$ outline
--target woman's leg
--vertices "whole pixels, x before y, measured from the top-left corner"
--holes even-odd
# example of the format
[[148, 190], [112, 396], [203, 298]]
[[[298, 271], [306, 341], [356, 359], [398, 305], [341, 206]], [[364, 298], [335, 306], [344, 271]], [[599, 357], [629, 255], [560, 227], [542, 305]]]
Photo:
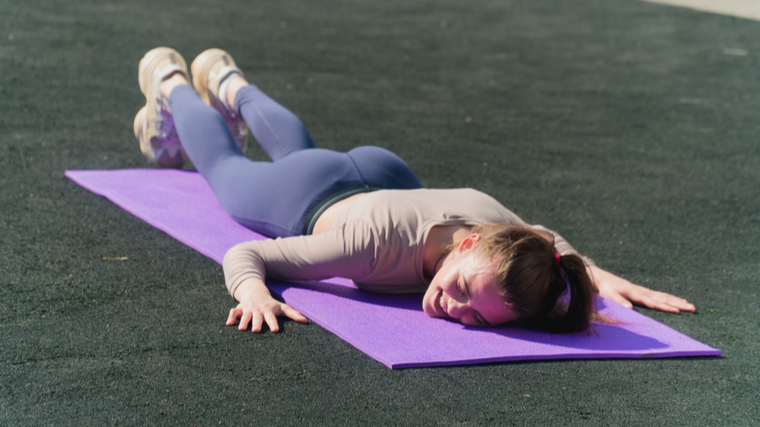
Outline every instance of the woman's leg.
[[243, 74], [230, 54], [220, 49], [212, 48], [200, 53], [192, 63], [193, 83], [202, 100], [216, 109], [223, 117], [241, 146], [243, 145], [240, 137], [247, 133], [246, 126], [251, 130], [254, 136], [274, 162], [294, 152], [315, 147], [311, 138], [302, 122], [291, 112], [277, 103], [245, 80]]
[[[297, 151], [315, 148], [313, 141], [307, 129], [297, 116], [265, 94], [254, 85], [248, 84], [238, 89], [234, 96], [234, 109], [245, 121], [254, 137], [260, 145], [274, 162]], [[231, 78], [240, 78], [238, 75]]]
[[[231, 83], [227, 86], [226, 100], [234, 100], [234, 111], [243, 118], [259, 143], [275, 162], [288, 155], [298, 151], [314, 148], [314, 144], [308, 131], [299, 118], [239, 75], [230, 76]], [[422, 188], [421, 184], [412, 170], [403, 160], [393, 153], [380, 147], [364, 146], [351, 150], [347, 154], [356, 168], [361, 181], [360, 185], [393, 189], [407, 189]]]
[[[230, 76], [225, 95], [227, 102], [234, 99], [234, 105], [228, 105], [243, 118], [256, 139], [274, 162], [296, 152], [314, 148], [314, 144], [308, 130], [297, 116], [265, 94], [254, 85], [249, 84], [240, 74]], [[395, 154], [379, 147], [364, 146], [351, 150], [346, 154], [356, 169], [357, 175], [362, 186], [396, 189], [413, 189], [422, 187], [417, 177], [405, 162]]]
[[357, 185], [361, 180], [354, 165], [346, 154], [321, 149], [297, 150], [273, 163], [267, 162], [255, 162], [245, 157], [237, 146], [223, 119], [217, 111], [203, 102], [190, 85], [181, 85], [174, 88], [169, 99], [176, 129], [183, 146], [193, 164], [209, 183], [220, 203], [233, 218], [244, 226], [271, 237], [298, 235], [302, 232], [305, 216], [319, 201], [338, 190]]
[[183, 147], [196, 168], [213, 187], [220, 170], [238, 162], [246, 162], [253, 163], [245, 157], [235, 143], [229, 130], [223, 119], [214, 109], [203, 103], [191, 85], [177, 85], [171, 92], [169, 101], [175, 126]]
[[252, 86], [241, 89], [240, 104], [250, 124], [264, 130], [261, 135], [254, 135], [272, 149], [272, 156], [277, 162], [254, 162], [245, 157], [236, 144], [224, 120], [218, 112], [204, 103], [190, 85], [178, 85], [171, 90], [169, 100], [177, 132], [184, 148], [198, 170], [210, 184], [217, 198], [228, 213], [241, 224], [270, 237], [299, 235], [302, 231], [306, 216], [319, 202], [337, 191], [358, 186], [398, 189], [420, 188], [421, 184], [406, 163], [390, 151], [377, 147], [359, 147], [345, 154], [315, 148], [304, 126], [295, 116]]
[[[222, 116], [215, 110], [202, 101], [192, 86], [180, 85], [172, 90], [169, 99], [176, 130], [183, 147], [196, 168], [210, 185], [220, 203], [231, 216], [251, 229], [272, 236], [289, 235], [287, 223], [259, 224], [239, 220], [256, 217], [258, 206], [272, 206], [273, 200], [267, 186], [271, 186], [271, 181], [268, 176], [273, 164], [269, 162], [254, 162], [244, 156], [235, 142]], [[281, 218], [285, 219], [291, 216], [280, 207]], [[267, 217], [261, 219], [266, 222]]]

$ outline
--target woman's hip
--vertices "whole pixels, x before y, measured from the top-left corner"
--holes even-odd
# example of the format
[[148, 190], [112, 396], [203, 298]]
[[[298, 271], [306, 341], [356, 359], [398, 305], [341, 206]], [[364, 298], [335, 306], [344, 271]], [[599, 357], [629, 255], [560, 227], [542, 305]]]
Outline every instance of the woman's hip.
[[322, 202], [349, 189], [356, 189], [367, 192], [376, 189], [408, 189], [421, 187], [420, 182], [405, 162], [389, 151], [376, 147], [359, 147], [346, 154], [324, 149], [311, 149], [295, 152], [273, 163], [263, 162], [252, 162], [256, 166], [239, 171], [229, 171], [222, 190], [215, 188], [215, 193], [228, 213], [245, 226], [270, 237], [283, 237], [304, 234], [304, 226], [310, 213]]

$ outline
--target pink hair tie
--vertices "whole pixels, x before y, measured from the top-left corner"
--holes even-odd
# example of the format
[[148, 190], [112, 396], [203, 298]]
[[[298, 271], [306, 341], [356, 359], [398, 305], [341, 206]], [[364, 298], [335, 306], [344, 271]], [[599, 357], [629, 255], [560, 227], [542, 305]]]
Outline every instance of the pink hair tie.
[[559, 253], [557, 253], [556, 255], [555, 253], [554, 263], [555, 267], [559, 267], [560, 265], [560, 259], [561, 257]]

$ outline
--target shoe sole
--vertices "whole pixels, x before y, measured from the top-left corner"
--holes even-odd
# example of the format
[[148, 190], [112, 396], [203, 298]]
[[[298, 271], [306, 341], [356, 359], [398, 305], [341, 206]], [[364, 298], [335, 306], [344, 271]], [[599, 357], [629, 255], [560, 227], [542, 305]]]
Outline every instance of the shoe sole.
[[[162, 120], [153, 104], [153, 86], [158, 83], [153, 81], [155, 71], [159, 64], [168, 55], [173, 63], [179, 65], [183, 70], [187, 69], [185, 60], [176, 50], [165, 47], [159, 47], [147, 52], [140, 62], [138, 68], [138, 81], [140, 88], [146, 99], [146, 105], [137, 113], [133, 125], [134, 133], [140, 144], [141, 151], [149, 161], [161, 167], [178, 168], [184, 163], [186, 156], [180, 147], [171, 147], [169, 151], [171, 155], [164, 154], [163, 147], [154, 147], [150, 137], [151, 132], [147, 129], [149, 124]], [[156, 150], [162, 153], [161, 158], [156, 158]], [[185, 77], [189, 78], [186, 71], [184, 71]], [[177, 150], [182, 151], [178, 156]]]

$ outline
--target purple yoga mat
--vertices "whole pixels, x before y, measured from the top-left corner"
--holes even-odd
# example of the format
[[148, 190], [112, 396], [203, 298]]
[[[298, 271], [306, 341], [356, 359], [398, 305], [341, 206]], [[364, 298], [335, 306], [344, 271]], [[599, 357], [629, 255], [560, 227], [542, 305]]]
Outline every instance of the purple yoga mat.
[[[595, 325], [595, 334], [552, 335], [513, 326], [490, 328], [469, 327], [451, 321], [426, 317], [421, 307], [422, 295], [405, 296], [373, 294], [358, 290], [349, 280], [337, 278], [326, 281], [294, 285], [285, 283], [267, 282], [270, 289], [314, 322], [329, 330], [378, 361], [392, 368], [402, 368], [545, 359], [612, 358], [642, 358], [721, 355], [721, 351], [705, 345], [645, 316], [602, 298], [597, 302], [603, 314], [622, 323], [615, 325]], [[198, 173], [173, 170], [136, 169], [105, 171], [67, 171], [66, 176], [92, 192], [106, 197], [119, 206], [221, 264], [227, 249], [242, 241], [265, 239], [260, 235], [243, 227], [229, 217], [218, 203], [209, 186]]]

